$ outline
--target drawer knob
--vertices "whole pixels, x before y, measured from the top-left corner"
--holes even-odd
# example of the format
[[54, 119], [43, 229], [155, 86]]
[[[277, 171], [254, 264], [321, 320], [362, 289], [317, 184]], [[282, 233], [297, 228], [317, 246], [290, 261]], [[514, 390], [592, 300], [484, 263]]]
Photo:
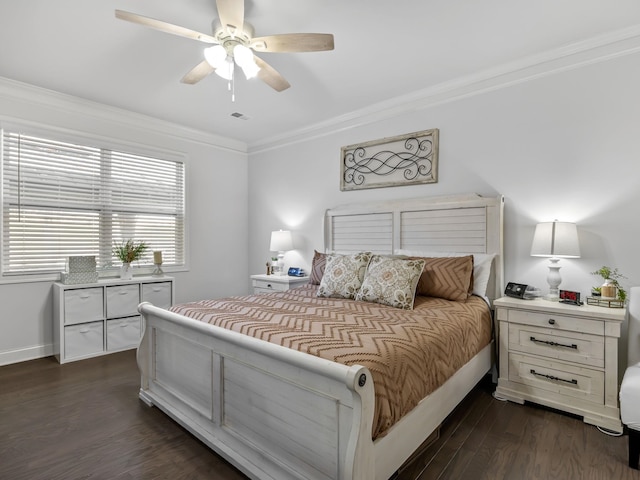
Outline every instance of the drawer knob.
[[548, 321], [548, 323], [551, 325], [555, 325], [556, 322], [555, 319], [551, 318]]
[[272, 288], [272, 285], [271, 284], [267, 284], [267, 288]]

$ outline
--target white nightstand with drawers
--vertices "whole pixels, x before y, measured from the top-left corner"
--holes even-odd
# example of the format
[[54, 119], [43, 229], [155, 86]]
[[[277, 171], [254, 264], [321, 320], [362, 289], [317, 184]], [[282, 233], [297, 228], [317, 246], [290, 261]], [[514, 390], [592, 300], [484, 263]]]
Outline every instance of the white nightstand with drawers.
[[54, 326], [53, 330], [55, 355], [60, 363], [63, 363], [138, 347], [141, 335], [141, 318], [137, 308], [140, 303], [146, 301], [162, 308], [169, 308], [174, 302], [173, 277], [134, 277], [133, 280], [110, 279], [91, 284], [64, 284], [56, 282], [53, 288]]
[[299, 277], [284, 275], [273, 275], [259, 274], [250, 276], [252, 281], [253, 291], [254, 294], [270, 293], [277, 291], [285, 291], [305, 284], [309, 282], [309, 276]]
[[568, 305], [542, 300], [522, 300], [511, 298], [501, 298], [494, 302], [499, 330], [499, 377], [496, 395], [518, 403], [533, 402], [582, 416], [585, 422], [618, 432], [622, 431], [618, 401], [618, 341], [626, 309], [605, 308], [587, 305], [579, 306]]

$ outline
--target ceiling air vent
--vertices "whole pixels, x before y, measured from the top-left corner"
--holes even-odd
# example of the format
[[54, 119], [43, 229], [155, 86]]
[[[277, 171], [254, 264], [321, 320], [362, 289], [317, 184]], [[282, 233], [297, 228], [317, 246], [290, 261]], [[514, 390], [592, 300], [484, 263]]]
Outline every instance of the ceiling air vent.
[[231, 114], [231, 116], [237, 118], [245, 120], [248, 120], [249, 118], [249, 117], [239, 112], [235, 112]]

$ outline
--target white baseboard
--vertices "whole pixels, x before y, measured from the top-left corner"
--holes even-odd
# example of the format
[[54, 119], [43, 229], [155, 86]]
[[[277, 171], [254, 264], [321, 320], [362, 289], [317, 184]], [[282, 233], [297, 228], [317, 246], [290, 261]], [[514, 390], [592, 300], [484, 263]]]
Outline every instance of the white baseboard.
[[45, 345], [38, 345], [15, 350], [0, 352], [0, 366], [12, 364], [54, 355], [53, 344], [47, 344]]

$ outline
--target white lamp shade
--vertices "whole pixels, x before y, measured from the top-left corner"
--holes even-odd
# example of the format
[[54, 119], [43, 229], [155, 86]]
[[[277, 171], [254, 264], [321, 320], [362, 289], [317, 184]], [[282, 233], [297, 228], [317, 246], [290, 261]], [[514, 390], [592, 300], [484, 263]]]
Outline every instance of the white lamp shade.
[[580, 258], [580, 252], [578, 236], [576, 224], [568, 222], [561, 222], [555, 221], [549, 222], [539, 223], [536, 227], [531, 249], [531, 256], [553, 257], [560, 258]]
[[291, 231], [286, 231], [280, 230], [278, 231], [273, 231], [271, 234], [270, 251], [288, 251], [293, 249], [293, 241]]

